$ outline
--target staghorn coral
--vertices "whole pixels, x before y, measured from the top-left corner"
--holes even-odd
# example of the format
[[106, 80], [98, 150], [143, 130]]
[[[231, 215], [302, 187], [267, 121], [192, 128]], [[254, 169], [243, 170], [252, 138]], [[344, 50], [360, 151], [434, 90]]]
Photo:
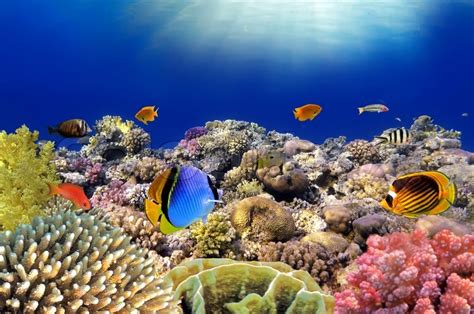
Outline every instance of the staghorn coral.
[[381, 157], [377, 148], [377, 147], [370, 143], [365, 140], [354, 140], [345, 146], [345, 150], [349, 152], [352, 156], [352, 160], [360, 165], [371, 163], [376, 163], [380, 161]]
[[356, 272], [350, 274], [348, 279], [350, 287], [340, 293], [336, 293], [336, 313], [398, 312], [405, 312], [424, 313], [425, 309], [432, 313], [436, 311], [442, 313], [468, 313], [474, 309], [474, 235], [456, 236], [445, 229], [429, 240], [422, 231], [415, 231], [411, 234], [401, 233], [395, 233], [383, 237], [377, 236], [371, 236], [368, 240], [368, 251], [356, 260], [359, 268]]
[[231, 215], [231, 224], [242, 237], [254, 240], [273, 241], [271, 240], [284, 241], [292, 237], [295, 230], [295, 226], [293, 218], [286, 210], [275, 201], [259, 196], [245, 198], [233, 205], [233, 209]]
[[231, 249], [231, 244], [235, 236], [235, 231], [232, 227], [227, 216], [227, 215], [219, 213], [213, 213], [207, 216], [207, 222], [204, 224], [200, 221], [192, 225], [190, 229], [191, 233], [191, 238], [195, 240], [196, 244], [194, 252], [194, 257], [232, 257], [233, 253]]
[[292, 269], [286, 264], [275, 262], [238, 262], [226, 259], [199, 259], [187, 262], [176, 267], [165, 276], [165, 282], [172, 283], [176, 301], [182, 299], [182, 305], [185, 310], [195, 313], [281, 313], [295, 314], [300, 313], [329, 313], [333, 311], [334, 301], [333, 297], [324, 293], [307, 272]]
[[8, 134], [4, 131], [0, 132], [0, 229], [13, 230], [18, 224], [25, 223], [29, 223], [33, 217], [43, 214], [42, 207], [48, 201], [50, 197], [48, 193], [48, 183], [58, 183], [55, 168], [52, 162], [54, 155], [52, 142], [47, 142], [40, 147], [36, 144], [39, 134], [37, 131], [31, 132], [25, 125], [17, 129], [15, 133]]
[[72, 212], [62, 212], [50, 217], [42, 218], [36, 217], [30, 225], [22, 225], [14, 232], [5, 232], [0, 234], [0, 277], [3, 282], [0, 291], [0, 308], [1, 312], [44, 313], [73, 311], [82, 312], [96, 311], [118, 312], [171, 310], [176, 309], [176, 303], [171, 300], [170, 290], [156, 274], [158, 270], [151, 258], [147, 257], [148, 251], [130, 244], [130, 238], [121, 234], [121, 229], [111, 227], [90, 215], [86, 214], [77, 215]]
[[277, 242], [279, 243], [272, 242], [261, 246], [258, 252], [258, 260], [267, 262], [278, 261], [285, 263], [296, 269], [301, 269], [307, 271], [316, 281], [320, 285], [328, 284], [332, 285], [335, 279], [333, 276], [336, 270], [346, 265], [349, 260], [348, 256], [344, 255], [330, 254], [325, 248], [318, 244], [310, 242], [302, 242], [293, 240], [285, 243]]

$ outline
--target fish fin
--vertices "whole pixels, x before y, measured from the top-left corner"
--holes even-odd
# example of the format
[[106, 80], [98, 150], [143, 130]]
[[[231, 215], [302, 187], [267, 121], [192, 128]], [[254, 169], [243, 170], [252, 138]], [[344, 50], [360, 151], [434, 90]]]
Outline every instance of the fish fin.
[[[155, 109], [154, 110], [153, 115], [154, 117], [158, 117], [158, 112], [159, 108], [157, 108]], [[156, 106], [153, 107], [154, 109], [155, 107]]]
[[55, 127], [48, 126], [48, 133], [51, 134], [56, 134], [57, 132], [57, 128]]
[[54, 195], [58, 195], [59, 194], [59, 190], [58, 185], [51, 183], [47, 183], [49, 190], [49, 195], [54, 196]]
[[154, 201], [147, 198], [145, 200], [145, 212], [148, 219], [153, 225], [153, 226], [157, 226], [160, 219], [163, 215], [161, 208], [161, 204], [159, 204]]
[[358, 109], [359, 115], [363, 113], [364, 112], [364, 108], [362, 107], [358, 107]]
[[294, 109], [293, 112], [295, 119], [298, 119], [299, 121], [298, 117], [298, 113], [296, 109]]
[[82, 145], [86, 145], [88, 144], [91, 137], [92, 136], [85, 136], [77, 139], [77, 143]]
[[445, 211], [451, 207], [452, 203], [450, 203], [447, 199], [443, 199], [439, 201], [439, 203], [434, 208], [426, 212], [426, 214], [433, 215], [439, 214]]
[[375, 144], [376, 145], [380, 145], [384, 143], [388, 143], [388, 139], [384, 137], [380, 136], [377, 136], [373, 137], [377, 140], [378, 140], [380, 141]]
[[209, 203], [217, 203], [221, 204], [225, 203], [221, 200], [210, 199], [206, 201]]
[[148, 125], [148, 122], [144, 119], [141, 121], [146, 125]]
[[164, 215], [161, 216], [160, 225], [160, 232], [161, 232], [166, 235], [173, 233], [180, 230], [185, 229], [183, 228], [174, 226]]

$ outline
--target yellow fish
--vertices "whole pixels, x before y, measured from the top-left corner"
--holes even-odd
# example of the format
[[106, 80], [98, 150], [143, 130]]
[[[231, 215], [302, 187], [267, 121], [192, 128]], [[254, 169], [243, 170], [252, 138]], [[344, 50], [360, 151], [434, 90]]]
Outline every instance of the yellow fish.
[[136, 119], [142, 122], [147, 126], [148, 122], [154, 121], [156, 117], [158, 117], [158, 109], [157, 107], [155, 111], [155, 106], [146, 106], [142, 108], [134, 115]]
[[294, 111], [293, 111], [295, 119], [302, 121], [312, 120], [322, 111], [322, 107], [316, 104], [308, 104], [294, 109]]
[[441, 213], [448, 209], [455, 201], [456, 197], [456, 186], [444, 173], [437, 171], [420, 172], [410, 173], [399, 177], [393, 182], [385, 199], [380, 202], [380, 205], [387, 210], [399, 215], [402, 215], [411, 218], [415, 218], [423, 214], [432, 215]]

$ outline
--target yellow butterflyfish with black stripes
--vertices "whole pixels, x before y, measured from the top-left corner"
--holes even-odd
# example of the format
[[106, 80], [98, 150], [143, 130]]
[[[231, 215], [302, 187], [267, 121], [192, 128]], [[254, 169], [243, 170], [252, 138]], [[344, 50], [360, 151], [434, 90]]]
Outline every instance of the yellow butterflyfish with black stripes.
[[449, 177], [443, 173], [438, 171], [425, 171], [423, 172], [416, 172], [403, 175], [397, 178], [392, 184], [389, 189], [388, 195], [379, 203], [383, 208], [393, 213], [411, 218], [415, 218], [421, 215], [434, 215], [439, 214], [447, 210], [456, 200], [456, 187]]

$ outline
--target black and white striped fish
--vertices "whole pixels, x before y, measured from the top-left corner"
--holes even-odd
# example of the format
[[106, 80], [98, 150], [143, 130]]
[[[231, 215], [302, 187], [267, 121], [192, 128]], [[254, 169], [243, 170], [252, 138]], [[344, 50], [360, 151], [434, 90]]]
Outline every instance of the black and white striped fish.
[[392, 131], [383, 133], [383, 134], [374, 138], [378, 140], [378, 141], [377, 145], [382, 144], [390, 144], [399, 145], [408, 143], [411, 139], [411, 135], [409, 131], [407, 129], [403, 128], [399, 128]]

